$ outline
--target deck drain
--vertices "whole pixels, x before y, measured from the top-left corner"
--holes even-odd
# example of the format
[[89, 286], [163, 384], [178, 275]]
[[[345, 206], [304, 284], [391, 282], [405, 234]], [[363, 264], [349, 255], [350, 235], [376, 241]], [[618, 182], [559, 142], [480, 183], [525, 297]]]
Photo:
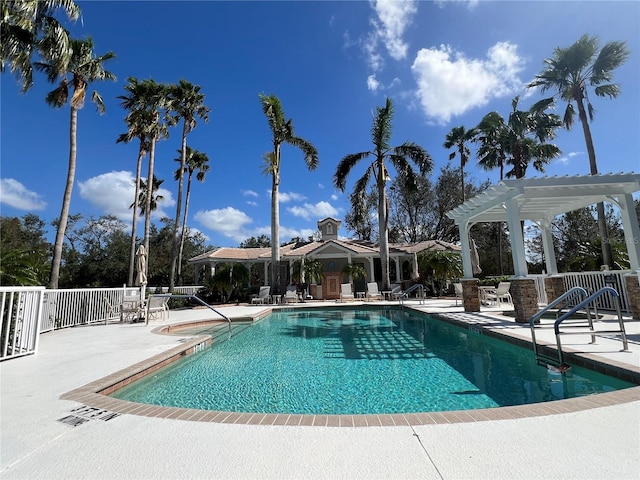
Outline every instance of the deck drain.
[[82, 406], [71, 410], [71, 414], [57, 420], [62, 423], [75, 427], [83, 424], [91, 420], [97, 420], [107, 421], [122, 415], [119, 413], [113, 412], [106, 410], [93, 407]]

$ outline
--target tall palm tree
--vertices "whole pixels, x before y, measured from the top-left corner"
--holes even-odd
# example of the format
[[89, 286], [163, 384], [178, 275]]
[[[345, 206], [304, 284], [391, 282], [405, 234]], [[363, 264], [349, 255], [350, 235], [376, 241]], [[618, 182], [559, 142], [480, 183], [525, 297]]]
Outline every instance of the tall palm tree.
[[491, 112], [482, 118], [481, 122], [475, 127], [476, 136], [475, 141], [479, 143], [477, 155], [478, 159], [478, 165], [485, 170], [492, 170], [499, 167], [500, 173], [500, 180], [504, 180], [504, 168], [506, 163], [508, 148], [508, 144], [507, 127], [502, 116], [496, 112]]
[[454, 127], [447, 135], [443, 146], [446, 150], [455, 147], [454, 151], [450, 153], [449, 160], [453, 160], [458, 153], [460, 159], [461, 179], [462, 201], [464, 203], [465, 199], [464, 167], [469, 159], [471, 153], [467, 144], [474, 141], [476, 133], [474, 129], [466, 130], [464, 126], [457, 127]]
[[128, 126], [128, 131], [118, 136], [116, 143], [122, 142], [127, 143], [136, 138], [139, 140], [139, 146], [136, 167], [134, 203], [132, 223], [129, 266], [128, 285], [132, 285], [134, 280], [134, 276], [135, 256], [137, 239], [136, 235], [138, 216], [137, 200], [139, 197], [141, 176], [142, 162], [149, 149], [149, 142], [147, 136], [147, 131], [148, 117], [147, 112], [140, 110], [134, 110], [126, 116], [125, 121]]
[[[156, 193], [160, 188], [164, 180], [158, 178], [154, 175], [153, 177], [151, 195], [148, 195], [149, 190], [148, 183], [144, 180], [139, 181], [141, 186], [138, 199], [128, 207], [133, 209], [138, 207], [143, 214], [148, 211], [155, 211], [158, 206], [158, 202], [165, 198], [161, 195]], [[151, 201], [147, 201], [148, 198]], [[146, 209], [150, 207], [150, 210]]]
[[38, 54], [49, 62], [56, 65], [58, 70], [66, 71], [71, 53], [71, 42], [68, 31], [58, 22], [54, 15], [60, 10], [64, 12], [69, 20], [76, 21], [80, 14], [80, 10], [73, 0], [1, 0], [0, 5], [1, 14], [0, 25], [0, 72], [4, 72], [8, 66], [9, 70], [17, 75], [22, 84], [23, 94], [31, 87], [33, 82], [33, 57]]
[[[53, 83], [59, 80], [59, 86], [47, 94], [46, 99], [47, 104], [55, 108], [60, 108], [69, 102], [70, 106], [70, 145], [67, 178], [60, 217], [55, 241], [50, 281], [50, 288], [57, 288], [65, 232], [68, 218], [75, 173], [77, 148], [76, 144], [78, 111], [83, 107], [89, 84], [99, 80], [115, 80], [115, 76], [104, 68], [104, 64], [116, 56], [112, 51], [100, 56], [94, 55], [92, 38], [86, 40], [71, 39], [71, 49], [72, 53], [65, 69], [60, 70], [60, 63], [54, 62], [38, 62], [34, 64], [35, 68], [45, 73], [49, 82]], [[102, 99], [98, 92], [93, 90], [91, 99], [100, 114], [104, 113], [105, 107]], [[68, 95], [71, 88], [73, 93], [70, 100]]]
[[265, 172], [271, 173], [272, 179], [271, 202], [271, 240], [272, 262], [271, 285], [276, 285], [280, 259], [279, 240], [279, 197], [281, 150], [282, 143], [286, 143], [300, 149], [303, 153], [305, 162], [309, 170], [315, 170], [318, 165], [318, 154], [316, 148], [308, 141], [295, 135], [293, 126], [292, 119], [287, 120], [278, 96], [261, 94], [259, 96], [263, 112], [267, 118], [272, 135], [273, 150], [265, 158], [268, 163]]
[[[146, 178], [154, 178], [155, 145], [157, 141], [168, 138], [168, 126], [173, 122], [167, 111], [169, 102], [169, 90], [167, 85], [156, 82], [152, 79], [140, 81], [133, 77], [128, 77], [125, 88], [128, 94], [116, 97], [121, 100], [121, 106], [130, 112], [138, 112], [142, 125], [146, 124], [144, 132], [147, 136], [149, 151], [148, 173]], [[144, 196], [144, 207], [140, 206], [140, 210], [145, 214], [145, 229], [143, 243], [147, 252], [149, 252], [151, 217], [151, 209], [152, 196]], [[134, 201], [140, 197], [134, 197]]]
[[[553, 58], [545, 59], [546, 68], [527, 86], [532, 87], [540, 87], [543, 93], [549, 89], [556, 90], [556, 95], [568, 104], [562, 121], [568, 131], [574, 123], [575, 112], [574, 101], [578, 109], [578, 114], [582, 127], [588, 153], [591, 175], [598, 175], [598, 170], [594, 145], [589, 125], [589, 120], [593, 121], [594, 109], [589, 99], [587, 87], [592, 86], [597, 97], [616, 98], [621, 92], [620, 85], [611, 83], [614, 70], [624, 63], [630, 55], [626, 42], [622, 41], [607, 42], [600, 50], [597, 36], [584, 35], [569, 48], [555, 48]], [[601, 239], [603, 260], [605, 265], [613, 265], [613, 262], [605, 216], [604, 206], [602, 202], [597, 204], [598, 227]]]
[[[193, 149], [187, 146], [186, 149], [186, 164], [185, 169], [187, 173], [187, 187], [185, 199], [185, 207], [180, 238], [180, 245], [177, 266], [177, 276], [180, 281], [181, 273], [182, 258], [186, 233], [188, 213], [190, 198], [192, 179], [195, 172], [196, 178], [199, 182], [204, 182], [206, 174], [210, 169], [208, 156], [206, 154]], [[174, 177], [177, 181], [181, 173], [184, 175], [184, 170], [180, 168], [175, 173]], [[182, 156], [175, 161], [182, 163]], [[183, 153], [179, 149], [178, 153]]]
[[200, 93], [200, 86], [194, 85], [185, 80], [181, 79], [177, 85], [172, 85], [169, 92], [170, 108], [173, 115], [174, 121], [183, 120], [181, 151], [181, 164], [178, 170], [179, 176], [177, 179], [178, 183], [178, 188], [176, 214], [174, 225], [171, 266], [169, 274], [169, 292], [173, 291], [175, 284], [176, 265], [179, 257], [178, 232], [181, 213], [182, 203], [183, 177], [187, 160], [187, 136], [195, 127], [197, 123], [196, 119], [200, 118], [208, 123], [208, 112], [211, 110], [203, 104], [205, 95]]
[[425, 149], [414, 143], [406, 142], [399, 146], [395, 147], [390, 146], [392, 130], [393, 104], [391, 99], [387, 97], [385, 107], [376, 107], [376, 113], [373, 120], [372, 133], [373, 150], [346, 155], [338, 164], [333, 178], [334, 186], [341, 191], [345, 190], [347, 178], [355, 165], [362, 160], [372, 156], [373, 160], [366, 169], [364, 175], [356, 182], [353, 193], [358, 197], [363, 196], [372, 178], [378, 190], [378, 213], [379, 235], [383, 287], [390, 286], [389, 267], [388, 226], [388, 213], [386, 191], [386, 182], [390, 179], [385, 163], [386, 159], [390, 162], [398, 173], [410, 185], [415, 184], [415, 173], [408, 160], [412, 161], [419, 169], [421, 176], [431, 172], [433, 165], [433, 161]]

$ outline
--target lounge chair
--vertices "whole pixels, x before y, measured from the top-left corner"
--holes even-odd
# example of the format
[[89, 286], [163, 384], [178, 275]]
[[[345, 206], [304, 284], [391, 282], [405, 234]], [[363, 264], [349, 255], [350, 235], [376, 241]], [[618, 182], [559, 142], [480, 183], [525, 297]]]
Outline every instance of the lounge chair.
[[297, 303], [299, 299], [298, 297], [297, 288], [295, 285], [292, 285], [288, 286], [284, 296], [283, 297], [283, 303]]
[[352, 287], [350, 283], [345, 283], [347, 284], [341, 284], [341, 288], [340, 299], [343, 302], [347, 300], [352, 301], [355, 299], [354, 295], [352, 291]]
[[261, 304], [270, 303], [270, 291], [271, 287], [269, 286], [261, 286], [258, 295], [252, 298], [251, 301], [252, 304]]
[[168, 304], [168, 298], [164, 296], [150, 296], [147, 301], [146, 312], [146, 316], [147, 322], [150, 320], [160, 318], [160, 320], [164, 320], [166, 315], [167, 320], [169, 311]]
[[485, 299], [487, 303], [493, 303], [500, 308], [504, 302], [513, 306], [512, 298], [509, 292], [510, 286], [510, 282], [500, 282], [495, 290], [496, 291], [487, 291], [485, 294]]
[[393, 284], [391, 285], [390, 298], [391, 298], [395, 300], [399, 299], [403, 294], [402, 288], [401, 285]]
[[120, 322], [126, 321], [135, 322], [139, 320], [142, 316], [143, 306], [140, 301], [140, 296], [125, 296], [120, 306]]
[[462, 301], [463, 295], [463, 288], [461, 283], [454, 283], [455, 296], [456, 304], [457, 307], [458, 303], [458, 299], [461, 299]]
[[378, 286], [376, 282], [369, 282], [371, 283], [367, 283], [367, 299], [378, 299], [382, 300], [384, 299], [383, 294], [379, 291]]

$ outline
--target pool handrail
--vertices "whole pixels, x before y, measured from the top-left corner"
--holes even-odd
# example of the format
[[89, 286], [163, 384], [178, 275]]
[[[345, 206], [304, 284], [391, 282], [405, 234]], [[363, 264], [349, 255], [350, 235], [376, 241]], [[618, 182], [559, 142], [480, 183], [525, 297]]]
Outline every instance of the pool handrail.
[[[162, 297], [170, 299], [175, 298], [189, 298], [187, 299], [195, 300], [202, 305], [208, 308], [223, 318], [228, 322], [229, 332], [231, 334], [231, 322], [230, 318], [226, 316], [211, 306], [195, 295], [183, 294], [153, 294], [148, 297]], [[149, 315], [146, 315], [145, 322], [148, 326], [149, 319]]]
[[620, 328], [619, 330], [610, 330], [597, 332], [594, 330], [589, 308], [586, 308], [592, 340], [591, 343], [595, 343], [595, 333], [620, 333], [623, 344], [623, 351], [628, 351], [628, 344], [624, 324], [622, 317], [620, 303], [620, 294], [613, 287], [604, 287], [586, 298], [577, 305], [573, 307], [554, 322], [554, 330], [558, 352], [559, 363], [563, 364], [563, 356], [561, 347], [560, 334], [577, 333], [579, 334], [584, 332], [560, 332], [559, 328], [562, 322], [568, 318], [580, 309], [588, 305], [598, 298], [607, 293], [611, 294], [616, 300], [616, 311]]
[[424, 287], [421, 283], [417, 283], [405, 290], [396, 294], [400, 304], [403, 304], [403, 299], [406, 298], [408, 299], [410, 293], [415, 292], [413, 291], [419, 290], [420, 292], [420, 297], [421, 303], [424, 299]]
[[538, 360], [540, 356], [538, 350], [537, 342], [535, 336], [535, 322], [540, 318], [548, 311], [555, 306], [571, 297], [582, 297], [583, 299], [589, 295], [584, 288], [576, 286], [567, 291], [547, 305], [542, 309], [532, 316], [531, 316], [529, 321], [531, 332], [533, 349], [535, 357]]

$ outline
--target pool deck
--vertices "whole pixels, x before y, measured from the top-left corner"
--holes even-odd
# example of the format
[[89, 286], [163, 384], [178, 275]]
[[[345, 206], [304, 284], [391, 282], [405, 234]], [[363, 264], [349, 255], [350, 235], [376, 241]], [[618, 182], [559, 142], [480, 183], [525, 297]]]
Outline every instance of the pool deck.
[[[5, 479], [170, 479], [176, 478], [265, 479], [379, 479], [554, 479], [593, 478], [638, 479], [640, 470], [640, 387], [606, 394], [548, 403], [543, 412], [532, 405], [528, 416], [525, 407], [508, 407], [474, 415], [430, 416], [428, 421], [385, 426], [334, 427], [272, 424], [231, 423], [234, 417], [209, 422], [145, 416], [132, 413], [112, 415], [109, 411], [87, 408], [85, 403], [60, 399], [63, 395], [147, 359], [184, 345], [189, 338], [151, 333], [157, 326], [213, 317], [208, 309], [172, 310], [169, 320], [134, 324], [118, 323], [70, 328], [41, 335], [38, 354], [0, 363], [0, 478]], [[640, 321], [626, 320], [630, 352], [620, 352], [622, 342], [600, 338], [596, 345], [588, 345], [589, 336], [570, 336], [563, 340], [564, 349], [582, 352], [582, 356], [640, 373]], [[484, 308], [480, 314], [465, 314], [452, 298], [410, 304], [418, 310], [442, 314], [469, 325], [528, 340], [531, 331], [493, 309]], [[231, 318], [259, 315], [266, 307], [241, 305], [218, 308]], [[539, 342], [556, 345], [550, 322], [535, 331]], [[59, 421], [64, 418], [80, 422], [75, 426]]]

